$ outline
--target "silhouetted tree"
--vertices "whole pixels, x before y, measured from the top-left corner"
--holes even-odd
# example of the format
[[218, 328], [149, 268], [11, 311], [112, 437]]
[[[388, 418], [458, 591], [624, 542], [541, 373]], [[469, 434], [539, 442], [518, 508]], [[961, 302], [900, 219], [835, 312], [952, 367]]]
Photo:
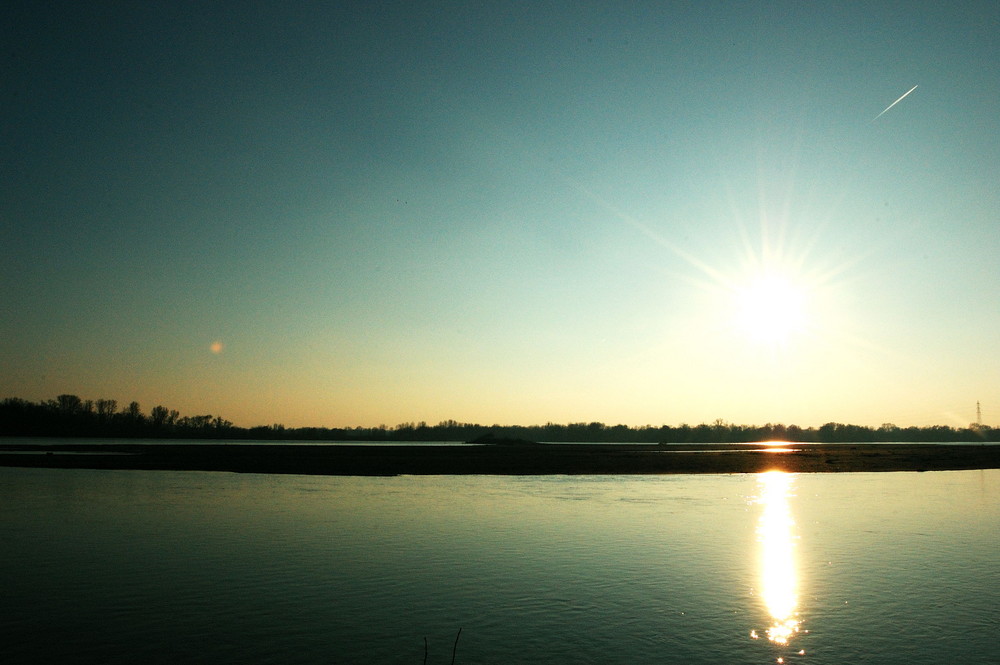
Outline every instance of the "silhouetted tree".
[[170, 414], [169, 410], [163, 406], [159, 405], [152, 408], [150, 415], [150, 421], [153, 426], [159, 428], [166, 425]]
[[124, 417], [133, 422], [140, 422], [145, 419], [138, 402], [132, 401], [123, 412]]
[[117, 401], [112, 399], [98, 399], [96, 402], [96, 408], [98, 417], [101, 422], [106, 422], [110, 421], [117, 411]]
[[57, 409], [64, 415], [73, 415], [83, 411], [83, 405], [82, 401], [78, 396], [69, 394], [58, 395], [56, 400]]

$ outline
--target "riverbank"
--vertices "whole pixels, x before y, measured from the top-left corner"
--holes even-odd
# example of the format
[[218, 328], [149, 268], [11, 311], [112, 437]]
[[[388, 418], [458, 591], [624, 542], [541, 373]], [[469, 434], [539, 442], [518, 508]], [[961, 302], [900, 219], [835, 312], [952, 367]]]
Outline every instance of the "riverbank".
[[29, 440], [0, 444], [0, 466], [140, 470], [187, 470], [265, 473], [369, 476], [380, 475], [460, 475], [635, 474], [757, 473], [772, 470], [800, 473], [891, 471], [919, 471], [1000, 468], [1000, 445], [898, 444], [706, 444], [679, 446], [635, 445], [542, 445], [508, 446], [474, 445], [459, 446], [297, 445], [185, 444], [181, 443], [35, 444]]

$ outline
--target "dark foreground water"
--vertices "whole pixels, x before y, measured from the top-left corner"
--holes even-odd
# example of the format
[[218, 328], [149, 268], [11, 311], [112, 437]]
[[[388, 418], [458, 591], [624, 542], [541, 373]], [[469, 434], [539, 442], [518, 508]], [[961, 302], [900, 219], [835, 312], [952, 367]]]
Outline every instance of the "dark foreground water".
[[815, 663], [1000, 663], [1000, 471], [798, 475], [342, 478], [185, 472], [91, 471], [0, 468], [0, 657], [4, 663], [402, 663], [418, 665], [427, 664], [449, 663], [459, 628], [456, 664], [577, 663]]

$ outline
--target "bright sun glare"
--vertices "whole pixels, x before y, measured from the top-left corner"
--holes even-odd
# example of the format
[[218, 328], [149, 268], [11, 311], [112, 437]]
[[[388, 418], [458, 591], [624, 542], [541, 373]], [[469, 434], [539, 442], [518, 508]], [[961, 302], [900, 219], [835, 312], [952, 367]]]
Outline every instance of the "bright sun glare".
[[793, 476], [782, 472], [767, 472], [757, 476], [762, 491], [758, 502], [764, 507], [758, 525], [758, 536], [760, 543], [762, 597], [773, 622], [766, 632], [768, 639], [774, 643], [784, 645], [798, 632], [800, 623], [797, 612], [797, 591], [796, 564], [794, 554], [795, 539], [793, 535], [794, 520], [792, 516], [789, 501]]
[[736, 320], [736, 327], [748, 338], [762, 343], [781, 344], [789, 341], [790, 337], [804, 330], [806, 322], [807, 298], [806, 290], [797, 284], [787, 275], [773, 273], [758, 275], [750, 279], [745, 285], [734, 289], [734, 305]]

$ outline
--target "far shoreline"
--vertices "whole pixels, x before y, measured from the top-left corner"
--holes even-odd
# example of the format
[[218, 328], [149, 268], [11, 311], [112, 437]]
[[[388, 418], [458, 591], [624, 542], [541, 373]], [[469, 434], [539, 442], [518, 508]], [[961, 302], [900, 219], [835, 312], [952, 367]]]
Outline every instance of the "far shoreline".
[[21, 439], [13, 443], [9, 439], [0, 443], [0, 466], [14, 467], [137, 470], [182, 470], [250, 473], [355, 476], [432, 475], [614, 475], [759, 473], [769, 471], [804, 473], [962, 470], [1000, 468], [1000, 444], [846, 443], [829, 444], [784, 442], [674, 445], [634, 444], [431, 445], [419, 444], [397, 446], [324, 444], [156, 443], [117, 440], [113, 443], [58, 444]]

